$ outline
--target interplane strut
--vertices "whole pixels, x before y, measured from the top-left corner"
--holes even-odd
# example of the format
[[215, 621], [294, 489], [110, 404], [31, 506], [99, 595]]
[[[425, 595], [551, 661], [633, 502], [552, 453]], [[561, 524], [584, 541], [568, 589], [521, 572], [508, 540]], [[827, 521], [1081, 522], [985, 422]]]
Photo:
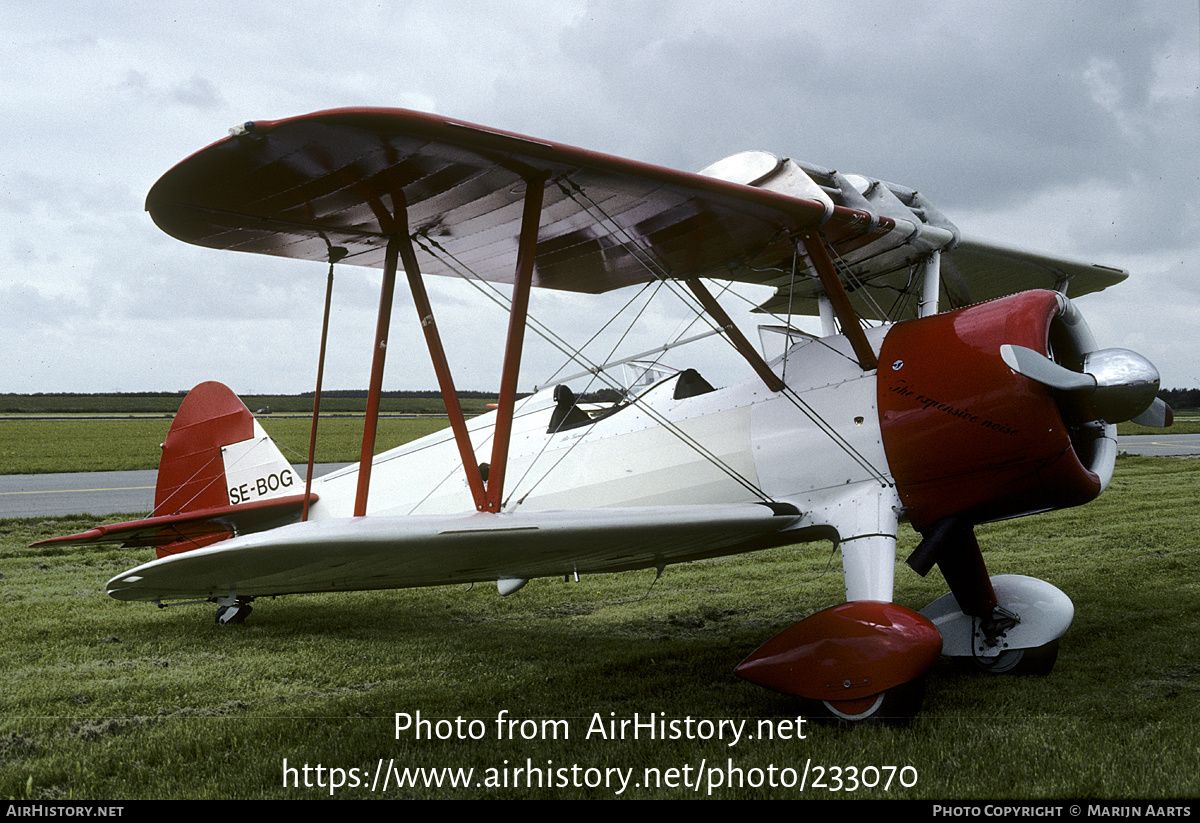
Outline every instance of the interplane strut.
[[400, 193], [392, 195], [398, 207], [394, 220], [393, 232], [388, 240], [362, 448], [354, 515], [358, 517], [366, 514], [371, 470], [377, 427], [388, 332], [397, 266], [402, 263], [410, 288], [475, 506], [478, 511], [499, 512], [502, 506], [503, 484], [508, 455], [529, 297], [532, 281], [546, 175], [534, 175], [528, 180], [520, 235], [509, 329], [503, 365], [492, 456], [486, 484], [473, 447], [408, 229], [407, 211]]
[[360, 459], [354, 516], [359, 517], [365, 515], [375, 443], [382, 386], [383, 369], [386, 358], [386, 350], [399, 251], [401, 241], [398, 235], [393, 235], [388, 241], [385, 259], [368, 397]]
[[516, 391], [536, 251], [546, 174], [527, 179], [509, 327], [502, 373], [492, 454], [487, 485], [486, 511], [500, 512], [515, 405]]

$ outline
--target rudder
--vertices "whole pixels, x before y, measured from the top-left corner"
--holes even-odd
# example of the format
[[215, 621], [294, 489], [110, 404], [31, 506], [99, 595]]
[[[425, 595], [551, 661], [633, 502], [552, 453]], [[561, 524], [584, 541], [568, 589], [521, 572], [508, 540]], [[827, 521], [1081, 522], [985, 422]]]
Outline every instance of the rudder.
[[[197, 512], [222, 510], [303, 493], [303, 482], [242, 401], [226, 385], [211, 381], [197, 385], [183, 400], [163, 444], [152, 516], [177, 515]], [[176, 553], [216, 542], [233, 535], [232, 529], [216, 521], [208, 521], [200, 533], [187, 535], [183, 540], [158, 547], [159, 555]]]

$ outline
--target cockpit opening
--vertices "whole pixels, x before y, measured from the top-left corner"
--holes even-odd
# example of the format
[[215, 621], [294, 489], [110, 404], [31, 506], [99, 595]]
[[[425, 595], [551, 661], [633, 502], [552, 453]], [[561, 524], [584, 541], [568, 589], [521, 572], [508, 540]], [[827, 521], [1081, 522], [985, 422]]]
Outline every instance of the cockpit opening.
[[690, 368], [672, 374], [659, 369], [657, 381], [648, 385], [636, 380], [627, 391], [626, 398], [607, 406], [599, 405], [590, 411], [582, 408], [576, 395], [568, 386], [559, 384], [554, 390], [555, 405], [546, 431], [550, 434], [589, 425], [608, 417], [633, 404], [636, 398], [655, 386], [674, 380], [673, 400], [682, 400], [715, 391], [714, 387], [695, 369]]

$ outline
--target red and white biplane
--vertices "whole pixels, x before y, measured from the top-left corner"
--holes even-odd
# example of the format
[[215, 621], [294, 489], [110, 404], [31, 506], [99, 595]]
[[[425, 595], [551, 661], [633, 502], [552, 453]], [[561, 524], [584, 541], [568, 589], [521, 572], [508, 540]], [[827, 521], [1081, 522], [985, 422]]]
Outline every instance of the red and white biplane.
[[[162, 603], [199, 599], [219, 603], [218, 622], [240, 622], [258, 596], [494, 581], [506, 595], [533, 578], [648, 568], [804, 541], [834, 540], [843, 558], [846, 602], [813, 615], [767, 642], [736, 668], [740, 676], [821, 703], [838, 717], [860, 719], [916, 711], [922, 676], [940, 653], [970, 659], [994, 671], [1050, 666], [1074, 614], [1070, 599], [1051, 584], [1016, 574], [989, 578], [973, 529], [979, 523], [1086, 503], [1104, 491], [1114, 469], [1117, 421], [1170, 424], [1154, 367], [1135, 352], [1098, 348], [1072, 299], [1125, 280], [1123, 271], [968, 241], [923, 195], [903, 186], [752, 152], [734, 155], [694, 175], [401, 109], [347, 109], [243, 126], [174, 167], [150, 191], [146, 209], [167, 234], [203, 246], [320, 261], [340, 263], [383, 268], [380, 307], [360, 464], [306, 482], [295, 472], [239, 399], [220, 383], [202, 383], [185, 398], [163, 448], [154, 511], [148, 519], [100, 527], [56, 541], [103, 541], [155, 547], [159, 558], [112, 578], [107, 589], [114, 598]], [[586, 410], [565, 383], [518, 398], [517, 386], [525, 329], [548, 334], [526, 314], [531, 287], [595, 294], [646, 283], [662, 284], [687, 298], [740, 353], [748, 367], [744, 381], [717, 389], [695, 370], [649, 369], [608, 408]], [[422, 277], [450, 274], [512, 287], [497, 410], [469, 420], [463, 416]], [[380, 455], [373, 454], [394, 286], [400, 272], [407, 280], [449, 415], [451, 428]], [[784, 354], [769, 361], [748, 342], [711, 293], [705, 280], [771, 285], [776, 292], [760, 309], [783, 319]], [[897, 530], [905, 520], [925, 538], [906, 562], [922, 575], [939, 566], [951, 592], [919, 613], [892, 602]], [[801, 333], [787, 322], [795, 315], [819, 315], [822, 335]], [[585, 374], [606, 375], [613, 363], [584, 363]]]

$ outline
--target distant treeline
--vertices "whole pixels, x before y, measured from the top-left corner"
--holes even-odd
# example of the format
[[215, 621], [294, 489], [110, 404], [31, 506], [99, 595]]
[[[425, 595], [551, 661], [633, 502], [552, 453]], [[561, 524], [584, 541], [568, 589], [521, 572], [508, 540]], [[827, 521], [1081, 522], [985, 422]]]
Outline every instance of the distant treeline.
[[[0, 394], [0, 414], [153, 414], [174, 415], [187, 392], [170, 392], [57, 393]], [[444, 414], [446, 409], [437, 390], [399, 390], [382, 392], [381, 410], [386, 413], [411, 414]], [[241, 400], [255, 413], [311, 413], [314, 392], [306, 392], [298, 395], [244, 395]], [[365, 410], [367, 393], [366, 389], [322, 391], [322, 414], [359, 413]], [[1200, 389], [1173, 389], [1160, 390], [1159, 396], [1175, 410], [1200, 410]], [[483, 413], [496, 398], [494, 393], [460, 390], [459, 395], [464, 411], [470, 414]], [[580, 397], [584, 402], [617, 402], [621, 393], [607, 389]]]
[[1158, 396], [1166, 402], [1174, 410], [1189, 410], [1200, 409], [1200, 389], [1173, 389], [1160, 390]]
[[[101, 414], [106, 415], [175, 414], [187, 391], [172, 392], [152, 392], [0, 394], [0, 414]], [[390, 391], [382, 393], [381, 410], [386, 413], [415, 414], [445, 414], [445, 406], [438, 391]], [[314, 393], [308, 392], [300, 395], [244, 395], [240, 398], [252, 412], [276, 413], [311, 413]], [[354, 413], [365, 411], [367, 390], [323, 391], [321, 408], [322, 414]], [[483, 392], [467, 391], [458, 393], [465, 412], [475, 414], [486, 411], [488, 402], [494, 401], [496, 395]]]

